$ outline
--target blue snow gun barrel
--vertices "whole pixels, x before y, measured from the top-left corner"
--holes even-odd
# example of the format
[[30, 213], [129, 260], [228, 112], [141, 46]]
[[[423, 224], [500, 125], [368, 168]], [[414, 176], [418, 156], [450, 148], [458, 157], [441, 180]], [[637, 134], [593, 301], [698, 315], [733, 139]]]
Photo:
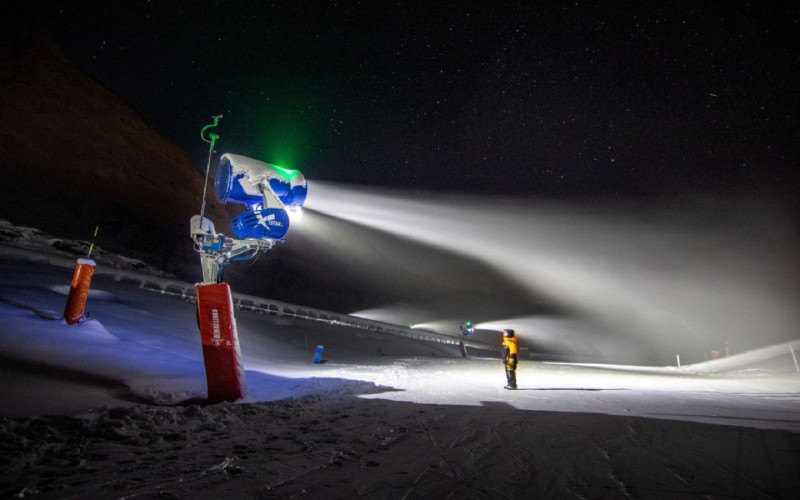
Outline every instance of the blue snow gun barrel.
[[233, 234], [240, 239], [254, 238], [259, 239], [282, 240], [289, 229], [289, 219], [286, 207], [302, 207], [306, 199], [308, 184], [300, 171], [287, 169], [247, 157], [227, 153], [222, 155], [216, 182], [216, 196], [222, 203], [231, 202], [245, 205], [249, 210], [232, 219]]

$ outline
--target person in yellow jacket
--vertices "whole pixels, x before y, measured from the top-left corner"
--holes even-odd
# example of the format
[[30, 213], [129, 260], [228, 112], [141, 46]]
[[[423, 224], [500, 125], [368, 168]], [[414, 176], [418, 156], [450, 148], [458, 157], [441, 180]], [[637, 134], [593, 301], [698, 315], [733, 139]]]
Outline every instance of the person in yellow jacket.
[[503, 345], [503, 359], [507, 381], [506, 389], [513, 390], [517, 389], [516, 375], [517, 361], [518, 363], [517, 352], [517, 341], [514, 330], [510, 329], [505, 329], [503, 332], [502, 347]]

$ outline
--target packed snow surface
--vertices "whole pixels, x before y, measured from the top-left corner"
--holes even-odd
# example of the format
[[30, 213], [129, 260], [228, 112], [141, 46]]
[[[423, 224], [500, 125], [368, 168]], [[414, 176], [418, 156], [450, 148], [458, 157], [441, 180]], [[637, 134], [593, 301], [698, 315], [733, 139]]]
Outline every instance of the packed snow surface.
[[[520, 390], [506, 392], [498, 351], [461, 359], [458, 348], [331, 324], [241, 311], [236, 314], [249, 392], [245, 402], [206, 405], [206, 383], [194, 303], [141, 288], [129, 276], [142, 270], [99, 264], [88, 302], [89, 321], [69, 327], [61, 318], [72, 270], [68, 256], [3, 245], [0, 254], [0, 362], [4, 390], [0, 392], [0, 496], [67, 498], [119, 498], [167, 496], [182, 498], [632, 498], [793, 498], [800, 489], [800, 380], [792, 354], [800, 349], [798, 341], [695, 366], [652, 367], [539, 362], [523, 353], [518, 374]], [[316, 345], [324, 345], [324, 363], [311, 364]]]

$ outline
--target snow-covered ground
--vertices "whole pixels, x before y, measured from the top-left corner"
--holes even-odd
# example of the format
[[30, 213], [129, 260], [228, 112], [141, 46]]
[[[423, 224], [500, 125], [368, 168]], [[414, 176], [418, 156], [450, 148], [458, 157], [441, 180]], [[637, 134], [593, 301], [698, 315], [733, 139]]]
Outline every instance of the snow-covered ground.
[[[87, 307], [91, 320], [72, 327], [60, 320], [72, 271], [69, 245], [50, 250], [28, 237], [0, 245], [0, 373], [4, 386], [0, 394], [0, 496], [51, 498], [121, 498], [166, 496], [188, 498], [795, 498], [800, 490], [800, 378], [790, 352], [800, 350], [800, 341], [684, 368], [548, 363], [522, 358], [518, 375], [520, 391], [506, 391], [498, 357], [461, 358], [457, 347], [306, 320], [237, 311], [237, 320], [248, 384], [247, 401], [207, 406], [201, 347], [193, 303], [140, 288], [130, 275], [154, 270], [120, 257], [98, 265]], [[316, 345], [325, 345], [324, 364], [311, 364]]]

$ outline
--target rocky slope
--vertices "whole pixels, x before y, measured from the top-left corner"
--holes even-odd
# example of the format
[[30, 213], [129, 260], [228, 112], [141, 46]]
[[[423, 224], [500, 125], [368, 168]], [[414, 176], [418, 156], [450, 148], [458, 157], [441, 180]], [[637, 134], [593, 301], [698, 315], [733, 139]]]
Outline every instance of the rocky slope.
[[[29, 45], [6, 46], [0, 53], [0, 153], [0, 213], [9, 220], [34, 225], [54, 234], [88, 239], [95, 226], [101, 226], [99, 241], [111, 249], [122, 248], [180, 272], [182, 265], [178, 256], [194, 257], [190, 252], [176, 251], [191, 246], [186, 236], [189, 216], [198, 212], [202, 193], [203, 174], [193, 165], [185, 153], [154, 131], [136, 111], [119, 97], [73, 65], [55, 44], [42, 40]], [[208, 213], [217, 223], [228, 219], [225, 208], [215, 204], [212, 195]]]

